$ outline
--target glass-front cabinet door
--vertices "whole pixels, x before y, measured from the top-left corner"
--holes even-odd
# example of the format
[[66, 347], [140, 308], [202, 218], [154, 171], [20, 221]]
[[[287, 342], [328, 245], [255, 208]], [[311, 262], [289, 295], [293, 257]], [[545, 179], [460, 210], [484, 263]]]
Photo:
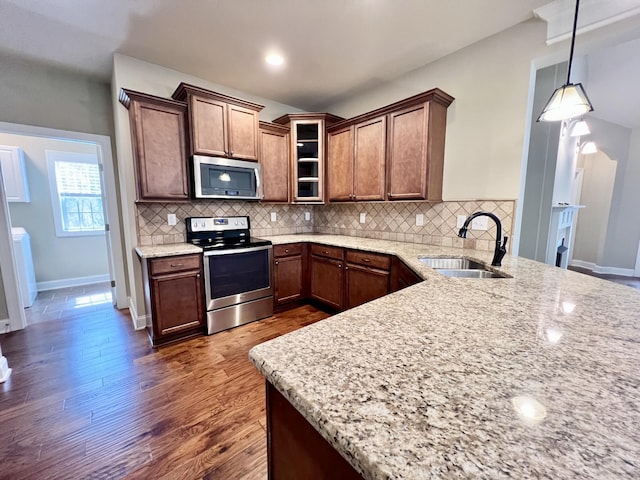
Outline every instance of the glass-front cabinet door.
[[324, 149], [323, 140], [324, 125], [322, 120], [297, 121], [293, 123], [295, 144], [293, 164], [294, 172], [294, 198], [298, 203], [307, 201], [314, 202], [323, 200], [323, 153]]
[[293, 203], [321, 203], [325, 202], [324, 193], [325, 149], [326, 127], [345, 119], [328, 113], [300, 113], [298, 114], [288, 114], [274, 120], [274, 123], [281, 124], [289, 127], [291, 142], [291, 158], [290, 181], [292, 192], [291, 196]]

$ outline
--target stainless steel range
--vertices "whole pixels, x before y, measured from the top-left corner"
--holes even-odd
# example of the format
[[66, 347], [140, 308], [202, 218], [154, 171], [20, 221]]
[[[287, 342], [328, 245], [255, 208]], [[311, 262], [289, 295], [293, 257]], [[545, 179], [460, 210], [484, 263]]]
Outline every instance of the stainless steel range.
[[271, 241], [250, 237], [250, 217], [191, 217], [186, 219], [187, 241], [204, 249], [204, 276], [207, 313], [207, 333], [212, 334], [273, 315], [273, 289], [271, 269], [272, 261], [272, 246]]

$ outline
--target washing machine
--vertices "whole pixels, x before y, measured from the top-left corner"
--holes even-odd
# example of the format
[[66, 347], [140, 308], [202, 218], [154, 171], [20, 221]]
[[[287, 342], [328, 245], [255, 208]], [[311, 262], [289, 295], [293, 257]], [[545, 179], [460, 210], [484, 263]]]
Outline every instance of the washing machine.
[[13, 227], [12, 231], [14, 251], [19, 287], [25, 308], [32, 306], [37, 295], [37, 288], [30, 242], [30, 236], [23, 227]]

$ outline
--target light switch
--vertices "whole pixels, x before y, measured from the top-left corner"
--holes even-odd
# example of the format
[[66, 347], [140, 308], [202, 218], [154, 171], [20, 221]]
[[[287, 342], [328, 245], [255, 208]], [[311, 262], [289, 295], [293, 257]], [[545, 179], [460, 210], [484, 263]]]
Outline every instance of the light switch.
[[366, 213], [360, 213], [359, 218], [359, 222], [362, 224], [364, 224], [366, 220]]
[[416, 214], [416, 226], [423, 226], [424, 224], [424, 214]]
[[304, 217], [305, 221], [310, 221], [311, 219], [311, 213], [309, 212], [304, 212]]
[[483, 216], [475, 218], [472, 222], [472, 229], [477, 230], [482, 230], [486, 231], [488, 228], [488, 218], [484, 216]]
[[270, 216], [271, 222], [276, 222], [277, 220], [277, 213], [275, 212], [271, 212]]
[[178, 223], [177, 222], [176, 214], [170, 213], [167, 216], [167, 221], [169, 226], [174, 226]]

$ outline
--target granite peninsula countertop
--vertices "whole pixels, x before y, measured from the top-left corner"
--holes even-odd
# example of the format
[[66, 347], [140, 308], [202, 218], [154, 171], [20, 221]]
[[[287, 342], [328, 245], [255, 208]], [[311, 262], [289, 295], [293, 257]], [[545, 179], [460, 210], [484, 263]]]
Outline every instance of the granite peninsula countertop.
[[491, 252], [329, 235], [304, 234], [268, 237], [275, 244], [308, 241], [396, 254], [426, 281], [257, 346], [250, 351], [250, 360], [337, 451], [368, 479], [502, 478], [587, 479], [640, 478], [640, 291], [631, 288], [507, 254], [499, 270], [514, 277], [507, 279], [468, 279], [444, 277], [418, 261], [420, 256], [466, 256], [490, 263]]

